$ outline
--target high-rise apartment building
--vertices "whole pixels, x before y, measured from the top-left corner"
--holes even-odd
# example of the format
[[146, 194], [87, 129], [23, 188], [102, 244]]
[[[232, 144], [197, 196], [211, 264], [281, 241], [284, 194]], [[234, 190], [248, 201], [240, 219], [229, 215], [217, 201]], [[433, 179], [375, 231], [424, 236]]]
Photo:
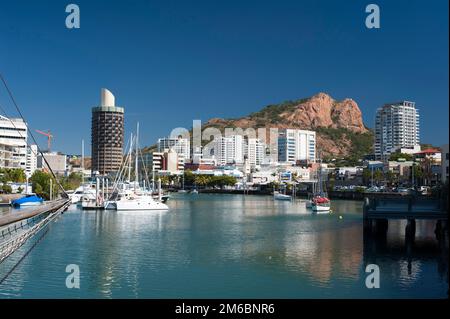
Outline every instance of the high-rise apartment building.
[[28, 131], [26, 123], [22, 119], [14, 118], [10, 119], [0, 115], [0, 145], [2, 145], [2, 154], [7, 155], [8, 160], [7, 161], [11, 167], [26, 169], [27, 153], [27, 141]]
[[163, 152], [167, 149], [173, 149], [179, 156], [183, 156], [183, 157], [185, 161], [189, 161], [191, 156], [190, 155], [190, 140], [187, 138], [178, 137], [176, 138], [162, 138], [158, 139], [157, 146], [158, 152]]
[[92, 138], [91, 142], [92, 154], [92, 173], [98, 172], [102, 176], [118, 170], [122, 162], [124, 134], [124, 108], [115, 106], [115, 97], [108, 89], [102, 89], [101, 94], [101, 105], [97, 107], [92, 108]]
[[316, 133], [313, 131], [294, 129], [280, 129], [278, 132], [278, 161], [283, 162], [288, 162], [295, 163], [298, 161], [303, 161], [316, 162]]
[[221, 137], [216, 137], [214, 141], [214, 156], [217, 161], [217, 165], [238, 164], [242, 164], [244, 161], [245, 143], [243, 135], [232, 135], [234, 136]]
[[400, 149], [414, 149], [420, 144], [419, 127], [419, 114], [414, 102], [403, 101], [401, 102], [387, 104], [377, 110], [375, 122], [375, 137], [374, 146], [375, 158], [378, 160], [388, 160], [391, 153], [395, 152]]
[[26, 173], [30, 176], [34, 173], [37, 168], [38, 146], [37, 148], [37, 145], [31, 145], [27, 148], [26, 167]]
[[261, 165], [264, 159], [265, 151], [265, 145], [260, 139], [254, 138], [249, 138], [247, 142], [247, 144], [245, 148], [246, 152], [245, 151], [248, 161], [248, 163], [253, 166], [256, 166]]

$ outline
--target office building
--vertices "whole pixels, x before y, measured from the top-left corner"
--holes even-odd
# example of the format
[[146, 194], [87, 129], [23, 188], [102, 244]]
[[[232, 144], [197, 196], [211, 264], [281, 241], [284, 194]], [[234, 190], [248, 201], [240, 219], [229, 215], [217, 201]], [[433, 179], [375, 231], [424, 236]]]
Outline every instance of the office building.
[[374, 144], [375, 158], [379, 160], [388, 161], [390, 154], [402, 149], [417, 149], [417, 147], [420, 143], [419, 132], [419, 114], [414, 102], [403, 101], [402, 102], [387, 104], [377, 110], [375, 122], [375, 139]]
[[105, 175], [118, 170], [122, 162], [124, 134], [124, 108], [115, 105], [115, 97], [108, 89], [102, 89], [101, 94], [101, 102], [100, 106], [92, 108], [92, 138], [91, 142], [92, 154], [92, 173], [95, 174]]

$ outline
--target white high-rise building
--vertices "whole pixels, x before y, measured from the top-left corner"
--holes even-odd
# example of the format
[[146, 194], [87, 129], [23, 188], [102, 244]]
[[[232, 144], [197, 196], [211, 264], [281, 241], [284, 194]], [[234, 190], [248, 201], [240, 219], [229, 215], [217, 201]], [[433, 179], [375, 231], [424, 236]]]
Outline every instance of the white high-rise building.
[[283, 162], [288, 162], [295, 163], [298, 161], [303, 161], [316, 162], [316, 132], [312, 131], [295, 129], [280, 129], [278, 132], [278, 161]]
[[14, 160], [16, 164], [14, 166], [19, 168], [26, 169], [27, 154], [27, 138], [28, 132], [27, 127], [25, 122], [21, 119], [14, 118], [10, 119], [0, 115], [0, 144], [4, 146], [10, 147], [11, 152], [10, 155], [11, 160]]
[[217, 161], [217, 165], [238, 164], [242, 164], [244, 161], [244, 145], [245, 147], [244, 138], [242, 135], [232, 135], [234, 136], [222, 137], [216, 137], [214, 141], [214, 156]]
[[261, 165], [264, 159], [265, 149], [265, 145], [260, 139], [254, 138], [249, 138], [247, 142], [246, 153], [249, 165], [256, 166]]
[[375, 137], [374, 146], [375, 158], [378, 160], [387, 160], [392, 152], [393, 153], [400, 149], [414, 149], [420, 144], [419, 129], [419, 114], [414, 102], [403, 101], [402, 102], [387, 104], [377, 110], [375, 122]]
[[38, 150], [37, 145], [30, 145], [27, 149], [26, 168], [25, 170], [28, 175], [31, 176], [37, 168], [37, 164]]
[[158, 148], [158, 152], [164, 152], [165, 150], [172, 149], [180, 156], [184, 156], [183, 157], [186, 162], [190, 160], [190, 140], [187, 138], [178, 137], [176, 138], [171, 138], [167, 137], [169, 138], [162, 138], [158, 139], [157, 148]]

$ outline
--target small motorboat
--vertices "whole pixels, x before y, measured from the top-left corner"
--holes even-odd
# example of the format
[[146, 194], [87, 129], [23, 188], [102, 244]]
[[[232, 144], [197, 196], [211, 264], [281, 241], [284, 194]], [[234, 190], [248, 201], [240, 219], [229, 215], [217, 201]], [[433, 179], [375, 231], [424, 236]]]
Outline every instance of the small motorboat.
[[28, 194], [23, 197], [12, 201], [11, 204], [12, 206], [17, 208], [18, 207], [33, 206], [40, 205], [43, 203], [43, 199], [40, 197], [34, 194]]
[[190, 193], [193, 194], [198, 194], [198, 190], [197, 189], [193, 189], [193, 191], [192, 189]]
[[278, 192], [274, 192], [274, 199], [276, 200], [280, 200], [289, 201], [293, 198], [289, 195], [283, 194]]

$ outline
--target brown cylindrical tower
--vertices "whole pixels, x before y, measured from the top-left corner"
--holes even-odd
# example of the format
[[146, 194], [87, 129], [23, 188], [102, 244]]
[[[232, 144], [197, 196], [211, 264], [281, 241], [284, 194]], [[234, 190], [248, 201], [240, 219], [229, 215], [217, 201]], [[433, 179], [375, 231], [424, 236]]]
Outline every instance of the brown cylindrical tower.
[[92, 159], [92, 172], [94, 175], [97, 171], [99, 175], [106, 175], [119, 169], [122, 161], [124, 137], [124, 108], [115, 106], [115, 99], [113, 94], [106, 89], [102, 89], [101, 104], [100, 106], [92, 108], [92, 127], [91, 131], [92, 137], [91, 141]]

